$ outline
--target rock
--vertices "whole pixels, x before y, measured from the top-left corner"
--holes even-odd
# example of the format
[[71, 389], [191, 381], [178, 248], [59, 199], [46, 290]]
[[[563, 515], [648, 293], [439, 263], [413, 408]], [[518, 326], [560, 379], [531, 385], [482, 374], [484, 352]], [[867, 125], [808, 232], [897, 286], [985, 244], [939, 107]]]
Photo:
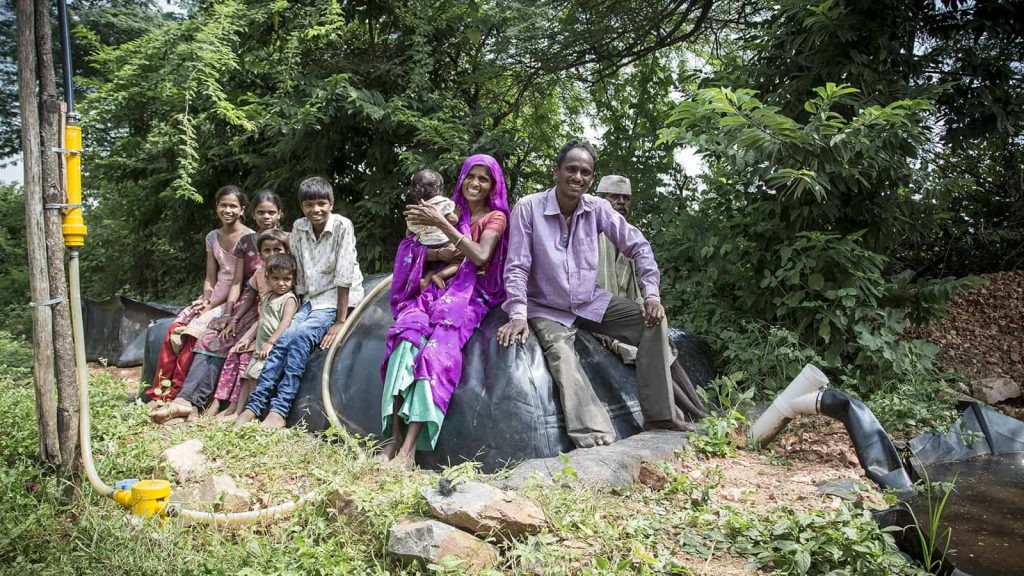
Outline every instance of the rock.
[[184, 490], [172, 493], [172, 501], [178, 502], [192, 506], [212, 507], [213, 511], [229, 513], [246, 511], [250, 509], [251, 494], [246, 490], [238, 486], [230, 476], [222, 475], [215, 475], [205, 479], [200, 483]]
[[655, 491], [659, 491], [665, 488], [669, 483], [669, 478], [665, 472], [655, 464], [648, 462], [642, 462], [639, 468], [636, 481], [641, 484]]
[[199, 478], [205, 475], [209, 467], [209, 463], [206, 457], [202, 454], [203, 442], [197, 439], [192, 439], [167, 449], [160, 454], [158, 464], [154, 471], [155, 477], [178, 481], [180, 485]]
[[996, 404], [1005, 400], [1021, 396], [1021, 387], [1009, 378], [985, 378], [987, 379], [976, 380], [971, 382], [972, 396], [982, 401], [991, 405]]
[[415, 517], [404, 517], [391, 527], [388, 545], [388, 551], [406, 563], [419, 563], [424, 567], [430, 564], [435, 564], [448, 557], [457, 556], [464, 561], [458, 566], [460, 573], [478, 572], [493, 566], [497, 559], [497, 549], [492, 545], [449, 525], [431, 519]]
[[470, 482], [457, 485], [455, 490], [448, 496], [442, 495], [436, 487], [425, 487], [422, 492], [433, 514], [442, 521], [476, 534], [486, 535], [495, 534], [507, 540], [511, 540], [524, 535], [537, 533], [547, 526], [547, 519], [542, 510], [533, 503], [508, 492], [477, 482]]
[[358, 508], [356, 499], [349, 491], [339, 488], [332, 491], [328, 496], [329, 509], [333, 513], [342, 521], [356, 526], [364, 524], [367, 518], [365, 513]]
[[570, 479], [592, 488], [611, 488], [631, 486], [638, 477], [641, 462], [671, 461], [675, 459], [675, 453], [686, 444], [689, 433], [663, 430], [654, 430], [637, 434], [608, 446], [574, 450], [563, 457], [543, 458], [528, 460], [517, 466], [509, 476], [495, 481], [496, 486], [506, 489], [517, 489], [535, 476], [542, 482], [552, 483], [555, 478]]
[[821, 481], [816, 484], [817, 489], [820, 494], [830, 496], [835, 496], [842, 499], [850, 501], [856, 501], [860, 492], [864, 491], [866, 488], [864, 484], [857, 480], [852, 478], [832, 478]]

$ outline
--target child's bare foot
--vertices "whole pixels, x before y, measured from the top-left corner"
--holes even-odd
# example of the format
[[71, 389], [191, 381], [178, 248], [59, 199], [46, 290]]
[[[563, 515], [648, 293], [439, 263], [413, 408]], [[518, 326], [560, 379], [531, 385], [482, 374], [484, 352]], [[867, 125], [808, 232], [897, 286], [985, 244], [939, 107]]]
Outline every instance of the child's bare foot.
[[147, 402], [146, 402], [145, 406], [148, 411], [151, 411], [159, 407], [160, 407], [161, 402], [158, 400], [151, 400]]
[[234, 420], [237, 416], [237, 406], [235, 403], [231, 403], [223, 410], [216, 414], [216, 418], [222, 420]]
[[256, 416], [252, 411], [246, 409], [236, 418], [235, 423], [236, 427], [240, 427], [246, 424], [255, 420]]
[[161, 424], [166, 422], [171, 419], [188, 417], [193, 410], [192, 405], [185, 401], [174, 400], [175, 401], [155, 409], [149, 413], [149, 417], [154, 423]]
[[270, 411], [267, 417], [263, 421], [261, 427], [266, 430], [275, 430], [284, 428], [286, 423], [285, 419], [281, 415], [274, 411]]

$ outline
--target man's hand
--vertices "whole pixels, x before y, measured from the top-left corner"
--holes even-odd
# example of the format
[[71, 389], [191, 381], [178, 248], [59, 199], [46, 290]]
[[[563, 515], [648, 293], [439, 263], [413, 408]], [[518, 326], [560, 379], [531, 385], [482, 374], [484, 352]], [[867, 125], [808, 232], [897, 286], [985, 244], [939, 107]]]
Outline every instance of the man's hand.
[[508, 347], [515, 343], [519, 342], [525, 344], [529, 336], [529, 328], [526, 319], [513, 319], [498, 329], [497, 336], [498, 341], [503, 347]]
[[659, 300], [646, 299], [643, 304], [645, 322], [648, 327], [652, 327], [661, 323], [666, 317], [664, 308]]
[[330, 347], [341, 330], [344, 324], [344, 320], [333, 323], [322, 339], [319, 346], [322, 351]]

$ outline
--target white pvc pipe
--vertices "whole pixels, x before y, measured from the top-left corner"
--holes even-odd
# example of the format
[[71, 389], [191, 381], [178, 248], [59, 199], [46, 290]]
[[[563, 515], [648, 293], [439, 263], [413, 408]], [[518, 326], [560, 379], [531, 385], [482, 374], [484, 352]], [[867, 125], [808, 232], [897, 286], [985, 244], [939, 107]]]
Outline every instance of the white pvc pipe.
[[807, 363], [800, 373], [776, 398], [769, 407], [752, 426], [750, 432], [752, 443], [756, 445], [768, 444], [792, 419], [801, 414], [818, 414], [820, 395], [829, 382], [827, 377], [815, 366]]
[[200, 523], [220, 525], [235, 525], [251, 523], [263, 520], [272, 520], [284, 517], [297, 510], [316, 497], [316, 491], [311, 491], [297, 500], [264, 509], [235, 513], [215, 513], [203, 512], [180, 508], [173, 504], [168, 507], [167, 512], [170, 517], [176, 517], [188, 523]]
[[97, 492], [109, 498], [115, 490], [103, 482], [96, 470], [91, 449], [90, 412], [88, 389], [88, 368], [86, 363], [81, 298], [79, 266], [79, 252], [77, 248], [71, 248], [69, 257], [70, 301], [76, 371], [80, 406], [79, 433], [80, 450], [83, 468], [90, 483]]
[[331, 424], [340, 430], [346, 429], [334, 408], [330, 392], [330, 376], [332, 363], [337, 350], [348, 337], [367, 308], [372, 305], [379, 295], [392, 285], [393, 275], [388, 275], [375, 286], [363, 299], [344, 323], [342, 329], [329, 348], [323, 364], [323, 370], [321, 380], [321, 388], [322, 402], [326, 416]]

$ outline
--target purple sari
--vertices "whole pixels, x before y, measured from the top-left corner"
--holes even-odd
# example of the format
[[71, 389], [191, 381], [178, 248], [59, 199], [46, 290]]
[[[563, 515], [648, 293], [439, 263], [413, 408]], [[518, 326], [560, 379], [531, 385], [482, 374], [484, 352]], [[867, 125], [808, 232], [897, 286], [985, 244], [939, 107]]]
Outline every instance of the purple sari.
[[[506, 228], [483, 273], [468, 258], [463, 260], [458, 271], [442, 290], [432, 283], [424, 291], [420, 292], [419, 283], [422, 277], [427, 248], [410, 235], [403, 240], [397, 252], [391, 289], [391, 308], [396, 320], [389, 330], [385, 355], [381, 368], [382, 381], [386, 379], [387, 368], [392, 353], [399, 340], [405, 340], [420, 349], [413, 371], [414, 379], [429, 382], [435, 405], [445, 413], [452, 395], [461, 377], [462, 349], [489, 310], [503, 302], [506, 296], [502, 277], [507, 251], [509, 234]], [[489, 155], [477, 154], [466, 159], [462, 166], [452, 199], [461, 210], [461, 218], [457, 229], [464, 234], [470, 234], [470, 208], [461, 191], [463, 181], [473, 166], [482, 165], [488, 168], [494, 183], [488, 207], [503, 213], [507, 220], [509, 216], [505, 179], [497, 161]]]

